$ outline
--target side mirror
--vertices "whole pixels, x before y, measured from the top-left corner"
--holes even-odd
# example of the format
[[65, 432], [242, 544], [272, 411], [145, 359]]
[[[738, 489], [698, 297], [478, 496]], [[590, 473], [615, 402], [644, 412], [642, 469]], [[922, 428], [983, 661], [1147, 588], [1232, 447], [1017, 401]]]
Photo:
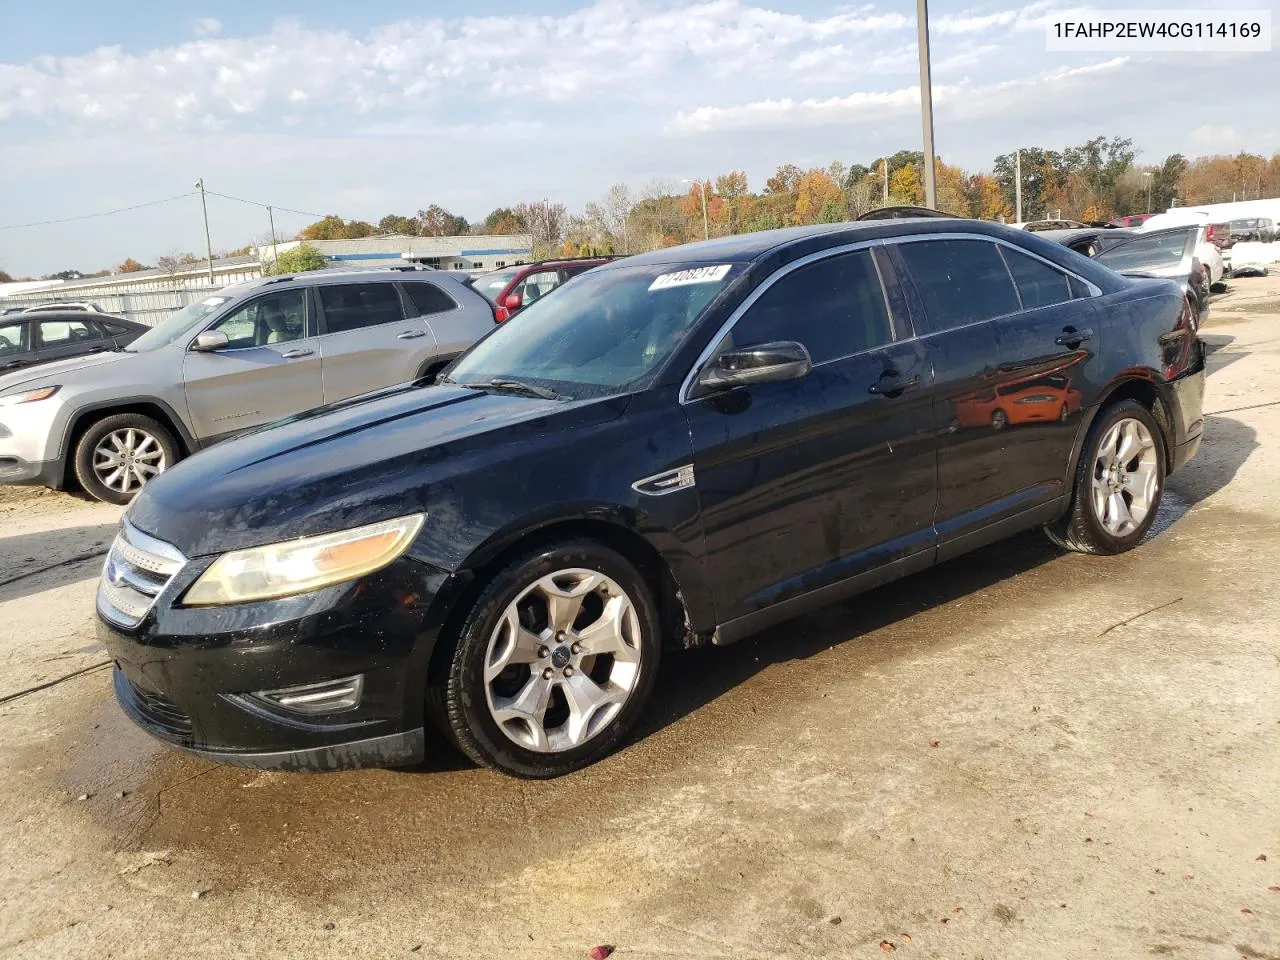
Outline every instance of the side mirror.
[[811, 359], [806, 348], [798, 342], [782, 341], [722, 353], [698, 375], [698, 383], [708, 389], [723, 390], [742, 385], [793, 380], [808, 375], [812, 367]]
[[191, 350], [197, 352], [215, 352], [225, 349], [229, 346], [229, 338], [225, 332], [214, 330], [200, 333], [192, 345]]
[[523, 302], [521, 294], [517, 293], [513, 293], [505, 297], [503, 301], [503, 306], [510, 311], [515, 311], [521, 309]]

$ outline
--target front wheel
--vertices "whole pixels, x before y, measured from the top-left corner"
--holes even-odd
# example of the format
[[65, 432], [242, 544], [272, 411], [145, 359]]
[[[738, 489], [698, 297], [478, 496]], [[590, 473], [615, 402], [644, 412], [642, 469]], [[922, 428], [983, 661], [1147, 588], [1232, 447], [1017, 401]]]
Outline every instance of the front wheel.
[[661, 650], [659, 619], [649, 586], [634, 566], [618, 553], [592, 541], [575, 541], [538, 549], [504, 566], [486, 585], [461, 624], [446, 677], [428, 690], [428, 706], [445, 732], [472, 760], [522, 778], [550, 778], [587, 766], [613, 751], [634, 724], [652, 689]]
[[180, 458], [180, 449], [171, 432], [155, 420], [139, 414], [126, 413], [108, 416], [92, 424], [81, 436], [76, 446], [74, 464], [76, 476], [85, 492], [97, 500], [119, 505], [128, 504], [149, 480], [163, 472]]
[[1061, 520], [1044, 528], [1051, 539], [1063, 548], [1091, 554], [1117, 554], [1129, 550], [1140, 542], [1154, 522], [1162, 496], [1166, 465], [1163, 435], [1152, 414], [1138, 402], [1126, 400], [1101, 411], [1090, 430], [1077, 467], [1070, 508]]

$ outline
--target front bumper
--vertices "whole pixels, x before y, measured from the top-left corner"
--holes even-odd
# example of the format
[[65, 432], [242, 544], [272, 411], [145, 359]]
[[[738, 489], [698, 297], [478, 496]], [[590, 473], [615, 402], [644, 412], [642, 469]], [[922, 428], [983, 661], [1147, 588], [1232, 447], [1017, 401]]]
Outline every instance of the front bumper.
[[[99, 589], [99, 636], [115, 663], [115, 694], [124, 712], [142, 728], [163, 742], [221, 762], [252, 767], [291, 770], [318, 770], [411, 764], [423, 759], [425, 693], [428, 664], [439, 631], [430, 602], [448, 575], [404, 556], [389, 567], [362, 580], [280, 600], [216, 608], [183, 608], [176, 601], [212, 560], [192, 561], [174, 576], [136, 627], [122, 627]], [[362, 689], [354, 705], [324, 713], [298, 712], [260, 694], [358, 675]]]
[[63, 471], [63, 461], [28, 461], [15, 456], [6, 456], [0, 452], [0, 485], [41, 485], [57, 489], [61, 486]]
[[0, 484], [41, 484], [53, 487], [61, 486], [63, 461], [58, 449], [64, 417], [60, 394], [51, 398], [31, 403], [0, 407]]

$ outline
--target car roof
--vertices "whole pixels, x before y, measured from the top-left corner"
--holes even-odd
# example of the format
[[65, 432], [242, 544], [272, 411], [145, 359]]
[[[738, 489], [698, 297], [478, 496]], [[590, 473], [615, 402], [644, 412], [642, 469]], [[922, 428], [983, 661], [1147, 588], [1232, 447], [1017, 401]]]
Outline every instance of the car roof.
[[812, 246], [816, 248], [899, 236], [964, 232], [1011, 239], [1024, 244], [1026, 234], [1004, 225], [981, 220], [951, 217], [912, 217], [801, 226], [762, 231], [694, 242], [635, 255], [611, 262], [600, 269], [610, 270], [637, 265], [712, 261], [751, 262], [789, 247]]
[[275, 284], [292, 283], [299, 285], [311, 285], [338, 280], [356, 282], [393, 282], [418, 279], [434, 281], [443, 278], [462, 283], [461, 278], [446, 271], [420, 268], [415, 266], [396, 266], [384, 268], [350, 268], [340, 267], [265, 277], [244, 282], [224, 289], [254, 289]]

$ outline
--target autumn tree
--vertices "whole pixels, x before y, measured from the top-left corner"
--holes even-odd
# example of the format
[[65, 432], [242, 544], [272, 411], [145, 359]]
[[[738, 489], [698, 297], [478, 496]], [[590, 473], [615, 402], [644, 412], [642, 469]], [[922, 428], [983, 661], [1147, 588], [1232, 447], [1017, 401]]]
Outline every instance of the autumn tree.
[[142, 264], [130, 256], [117, 266], [115, 272], [120, 274], [140, 272], [151, 268]]
[[483, 226], [486, 233], [497, 235], [506, 235], [522, 233], [526, 231], [526, 227], [519, 219], [510, 207], [501, 207], [493, 210], [484, 219]]
[[320, 220], [303, 228], [294, 238], [301, 240], [320, 240], [353, 239], [371, 236], [376, 232], [374, 226], [364, 221], [353, 220], [348, 222], [336, 215], [327, 215]]
[[0, 268], [0, 283], [10, 283], [15, 282], [12, 275]]
[[924, 194], [920, 176], [915, 166], [905, 165], [891, 171], [890, 177], [890, 205], [921, 205], [924, 200]]
[[839, 220], [825, 220], [821, 222], [838, 222], [846, 218], [843, 208], [843, 197], [840, 187], [827, 171], [813, 169], [804, 173], [797, 182], [794, 190], [796, 197], [791, 219], [794, 224], [810, 224], [818, 221], [824, 209], [830, 204], [839, 208]]
[[970, 176], [967, 187], [967, 192], [971, 215], [981, 219], [994, 220], [1003, 218], [1011, 221], [1014, 213], [1013, 206], [1005, 200], [1000, 183], [993, 176], [983, 173]]
[[417, 221], [412, 217], [394, 214], [388, 214], [380, 219], [377, 226], [378, 232], [385, 234], [402, 235], [417, 235]]
[[544, 258], [553, 254], [563, 241], [568, 218], [566, 206], [562, 203], [553, 203], [548, 200], [543, 200], [530, 203], [520, 203], [512, 211], [520, 221], [527, 225], [527, 231], [531, 234], [533, 242], [533, 254], [536, 259]]
[[790, 194], [794, 192], [803, 174], [801, 170], [793, 164], [787, 164], [779, 167], [771, 177], [765, 182], [764, 194]]

